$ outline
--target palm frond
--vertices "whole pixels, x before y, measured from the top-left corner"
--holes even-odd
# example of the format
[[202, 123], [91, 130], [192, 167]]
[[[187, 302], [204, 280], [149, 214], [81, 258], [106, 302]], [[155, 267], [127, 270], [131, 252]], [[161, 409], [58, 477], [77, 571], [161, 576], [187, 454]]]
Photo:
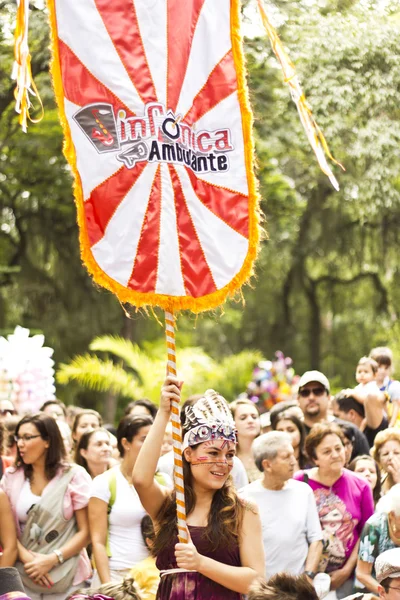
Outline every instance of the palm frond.
[[75, 381], [87, 388], [97, 391], [110, 391], [115, 394], [134, 399], [143, 395], [142, 389], [134, 376], [124, 370], [122, 366], [116, 365], [110, 360], [102, 360], [95, 356], [85, 355], [75, 357], [69, 364], [61, 364], [56, 375], [57, 381], [62, 384], [67, 384], [72, 381]]

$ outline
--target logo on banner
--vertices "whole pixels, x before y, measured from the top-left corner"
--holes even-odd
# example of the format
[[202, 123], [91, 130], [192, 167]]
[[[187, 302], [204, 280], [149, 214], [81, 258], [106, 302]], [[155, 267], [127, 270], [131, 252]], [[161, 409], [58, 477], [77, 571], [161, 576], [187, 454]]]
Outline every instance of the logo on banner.
[[131, 169], [138, 163], [144, 161], [186, 165], [195, 173], [226, 172], [230, 169], [229, 154], [234, 148], [230, 129], [223, 128], [212, 131], [205, 130], [197, 131], [191, 126], [182, 121], [180, 115], [174, 115], [172, 111], [167, 111], [161, 103], [149, 103], [145, 107], [143, 116], [127, 116], [125, 110], [121, 109], [115, 112], [112, 104], [96, 103], [85, 106], [72, 116], [99, 154], [114, 152], [116, 160], [124, 164], [126, 168]]

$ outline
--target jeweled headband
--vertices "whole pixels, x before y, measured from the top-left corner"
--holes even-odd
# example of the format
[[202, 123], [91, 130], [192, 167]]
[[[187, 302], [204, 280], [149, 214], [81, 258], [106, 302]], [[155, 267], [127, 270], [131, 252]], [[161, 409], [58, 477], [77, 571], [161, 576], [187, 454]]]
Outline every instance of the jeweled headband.
[[220, 439], [235, 443], [237, 442], [236, 429], [232, 414], [227, 403], [223, 397], [219, 395], [213, 390], [207, 390], [202, 397], [192, 406], [187, 407], [185, 413], [186, 419], [183, 427], [186, 432], [183, 439], [182, 449], [205, 442]]

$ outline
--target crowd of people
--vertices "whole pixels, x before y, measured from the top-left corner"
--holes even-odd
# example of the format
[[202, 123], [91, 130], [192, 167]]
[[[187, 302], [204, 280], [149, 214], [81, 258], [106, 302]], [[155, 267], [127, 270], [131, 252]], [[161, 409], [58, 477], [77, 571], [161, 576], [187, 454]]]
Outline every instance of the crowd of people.
[[[15, 568], [26, 595], [33, 600], [87, 598], [100, 594], [118, 600], [128, 598], [147, 600], [220, 600], [300, 598], [310, 600], [330, 593], [332, 599], [373, 595], [395, 600], [396, 590], [390, 579], [400, 578], [400, 383], [392, 378], [392, 354], [388, 348], [375, 348], [356, 365], [356, 386], [333, 395], [328, 378], [319, 371], [307, 371], [300, 377], [294, 397], [276, 403], [268, 413], [260, 414], [258, 405], [243, 394], [229, 404], [213, 390], [181, 400], [185, 389], [176, 377], [166, 377], [158, 407], [145, 398], [129, 403], [117, 427], [105, 424], [97, 411], [68, 406], [57, 400], [45, 401], [39, 413], [19, 415], [10, 400], [0, 400], [0, 523], [1, 569]], [[182, 509], [174, 487], [173, 430], [170, 419], [172, 402], [181, 402], [182, 462], [187, 530], [177, 528], [176, 512]], [[388, 562], [380, 563], [388, 553], [393, 570], [386, 576]]]

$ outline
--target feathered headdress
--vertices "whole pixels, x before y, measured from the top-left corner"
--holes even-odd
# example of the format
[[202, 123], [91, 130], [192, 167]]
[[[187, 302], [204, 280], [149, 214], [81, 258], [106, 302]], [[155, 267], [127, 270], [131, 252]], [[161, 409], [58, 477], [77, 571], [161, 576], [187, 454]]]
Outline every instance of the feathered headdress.
[[184, 436], [182, 450], [190, 446], [216, 439], [223, 439], [235, 443], [237, 442], [236, 433], [236, 429], [232, 414], [225, 399], [216, 392], [210, 389], [205, 392], [203, 397], [198, 400], [193, 406], [186, 407], [185, 413], [186, 419], [183, 428], [186, 432]]

